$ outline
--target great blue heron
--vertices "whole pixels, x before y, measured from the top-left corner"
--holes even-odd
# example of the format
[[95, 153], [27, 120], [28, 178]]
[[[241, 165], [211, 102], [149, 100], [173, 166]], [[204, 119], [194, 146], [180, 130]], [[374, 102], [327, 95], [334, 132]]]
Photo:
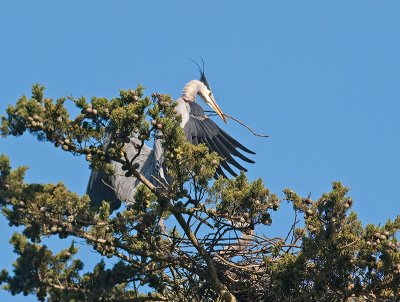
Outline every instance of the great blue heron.
[[[215, 100], [210, 87], [204, 74], [204, 66], [203, 69], [199, 69], [201, 76], [199, 80], [193, 80], [187, 83], [183, 88], [181, 97], [177, 101], [176, 110], [182, 117], [181, 125], [188, 141], [196, 145], [201, 143], [207, 146], [209, 150], [218, 153], [222, 158], [220, 165], [216, 171], [216, 177], [220, 176], [227, 177], [223, 170], [236, 177], [237, 173], [230, 167], [233, 166], [240, 170], [248, 171], [243, 166], [238, 163], [234, 156], [248, 163], [255, 163], [253, 161], [242, 154], [237, 149], [244, 151], [251, 154], [256, 154], [242, 145], [223, 130], [213, 121], [206, 115], [203, 109], [196, 101], [197, 95], [216, 112], [223, 121], [227, 123], [226, 118]], [[120, 208], [121, 200], [128, 203], [132, 201], [135, 190], [140, 181], [133, 177], [125, 177], [120, 163], [112, 161], [115, 173], [113, 176], [106, 176], [104, 172], [92, 171], [87, 188], [87, 193], [91, 199], [93, 205], [97, 206], [104, 200], [111, 202], [112, 209]], [[160, 138], [155, 138], [153, 150], [144, 144], [139, 156], [134, 160], [138, 165], [138, 170], [148, 179], [154, 182], [153, 175], [165, 180], [163, 166], [163, 153]], [[129, 158], [131, 158], [137, 154], [136, 146], [141, 144], [136, 135], [132, 135], [130, 142], [125, 144], [125, 149]], [[109, 143], [109, 141], [104, 144], [105, 149]]]

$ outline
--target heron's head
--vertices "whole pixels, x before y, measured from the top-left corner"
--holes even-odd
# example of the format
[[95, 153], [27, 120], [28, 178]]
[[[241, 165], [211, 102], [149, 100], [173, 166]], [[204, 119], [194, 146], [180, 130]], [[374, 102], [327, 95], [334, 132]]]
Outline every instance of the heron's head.
[[228, 122], [227, 121], [222, 111], [215, 100], [215, 99], [211, 90], [203, 73], [202, 78], [204, 78], [204, 82], [202, 79], [199, 81], [203, 83], [197, 93], [205, 103], [209, 105], [219, 116], [226, 124]]
[[203, 65], [202, 69], [197, 63], [193, 61], [198, 67], [198, 71], [200, 72], [200, 78], [199, 80], [202, 84], [198, 90], [197, 94], [201, 97], [203, 101], [211, 107], [219, 116], [225, 123], [227, 123], [227, 119], [225, 117], [222, 111], [215, 100], [215, 99], [211, 90], [211, 88], [205, 76], [204, 71], [204, 62], [202, 59]]

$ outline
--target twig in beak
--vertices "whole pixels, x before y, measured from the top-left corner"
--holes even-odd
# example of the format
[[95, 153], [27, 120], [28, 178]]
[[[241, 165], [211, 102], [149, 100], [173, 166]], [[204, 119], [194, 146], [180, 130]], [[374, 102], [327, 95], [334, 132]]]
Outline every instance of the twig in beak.
[[[225, 117], [233, 120], [246, 128], [254, 135], [259, 137], [268, 138], [269, 136], [270, 135], [265, 135], [256, 133], [254, 130], [244, 123], [237, 119], [227, 114], [223, 113], [222, 113]], [[203, 112], [210, 113], [209, 116], [215, 116], [217, 115], [214, 111], [206, 110]]]

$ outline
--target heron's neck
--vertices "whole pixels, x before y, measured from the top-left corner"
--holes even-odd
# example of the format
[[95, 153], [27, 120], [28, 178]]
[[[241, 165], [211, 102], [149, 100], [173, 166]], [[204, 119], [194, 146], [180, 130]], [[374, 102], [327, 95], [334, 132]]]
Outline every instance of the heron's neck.
[[186, 101], [195, 101], [197, 93], [204, 87], [204, 85], [201, 81], [197, 80], [192, 80], [185, 85], [182, 91], [182, 98]]

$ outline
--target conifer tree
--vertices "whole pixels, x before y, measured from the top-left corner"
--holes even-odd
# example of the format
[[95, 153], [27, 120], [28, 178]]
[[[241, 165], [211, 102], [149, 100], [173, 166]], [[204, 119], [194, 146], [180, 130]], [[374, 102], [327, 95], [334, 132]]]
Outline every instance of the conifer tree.
[[[129, 205], [113, 211], [113, 206], [105, 199], [100, 206], [94, 206], [86, 195], [82, 196], [70, 191], [63, 183], [53, 184], [26, 183], [24, 177], [27, 167], [12, 168], [6, 155], [0, 155], [0, 207], [10, 226], [21, 226], [23, 231], [13, 235], [10, 241], [17, 256], [13, 271], [1, 270], [0, 283], [13, 294], [35, 294], [39, 300], [60, 301], [351, 301], [398, 300], [400, 296], [400, 244], [395, 235], [400, 227], [400, 217], [381, 226], [371, 225], [363, 227], [356, 214], [351, 212], [352, 200], [348, 195], [348, 188], [334, 181], [331, 191], [313, 201], [309, 196], [301, 197], [288, 188], [279, 197], [268, 190], [261, 179], [249, 182], [244, 172], [235, 178], [213, 180], [220, 158], [202, 145], [195, 146], [186, 142], [180, 125], [180, 117], [174, 110], [175, 104], [168, 95], [156, 94], [146, 98], [142, 87], [120, 91], [119, 96], [112, 99], [92, 97], [89, 102], [84, 98], [63, 97], [56, 100], [45, 97], [43, 85], [35, 84], [32, 89], [32, 97], [23, 96], [3, 115], [0, 131], [2, 136], [20, 136], [27, 132], [73, 155], [85, 156], [92, 168], [110, 174], [114, 172], [109, 160], [120, 162], [126, 172], [125, 177], [137, 177], [141, 182]], [[137, 146], [138, 153], [144, 144], [150, 142], [161, 127], [163, 135], [163, 144], [170, 182], [158, 187], [139, 173], [131, 159], [127, 157], [124, 145], [134, 131], [139, 133], [141, 146]], [[58, 236], [60, 240], [69, 237], [82, 239], [103, 257], [114, 259], [112, 266], [101, 260], [92, 271], [84, 271], [84, 259], [77, 259], [77, 248], [74, 243], [59, 253], [54, 253], [40, 242], [44, 237]], [[281, 201], [292, 204], [295, 220], [284, 237], [268, 237], [264, 235], [272, 223], [272, 212], [279, 210]], [[72, 117], [65, 106], [65, 102], [72, 102], [82, 113]], [[104, 151], [103, 144], [109, 132], [114, 134], [113, 143]]]

